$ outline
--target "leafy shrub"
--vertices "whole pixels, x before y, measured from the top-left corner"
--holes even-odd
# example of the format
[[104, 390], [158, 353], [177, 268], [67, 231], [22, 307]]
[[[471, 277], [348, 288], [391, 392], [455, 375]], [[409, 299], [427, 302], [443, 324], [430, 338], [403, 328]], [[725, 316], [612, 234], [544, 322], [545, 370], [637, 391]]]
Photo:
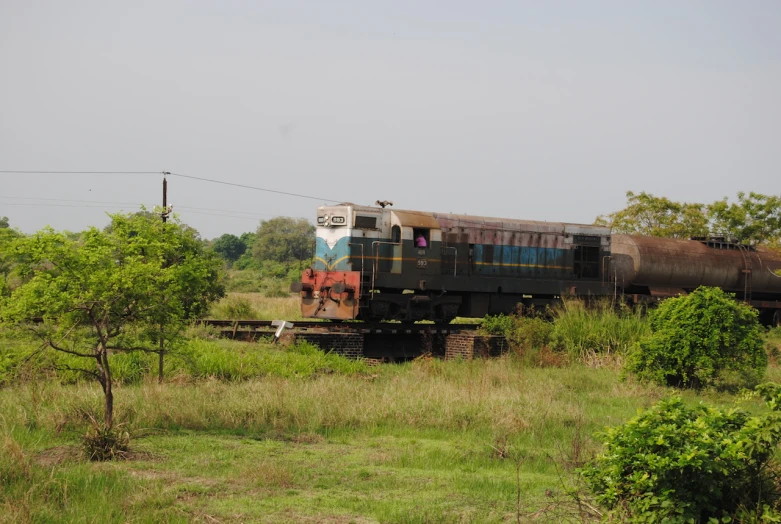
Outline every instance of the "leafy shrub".
[[514, 318], [510, 316], [500, 314], [500, 315], [493, 316], [489, 315], [484, 318], [480, 327], [480, 330], [485, 333], [491, 335], [499, 335], [504, 336], [509, 339], [514, 328]]
[[245, 252], [234, 262], [233, 267], [240, 270], [253, 269], [260, 269], [260, 263], [256, 259], [252, 257], [251, 253]]
[[626, 369], [642, 379], [665, 385], [699, 388], [716, 384], [725, 373], [738, 374], [755, 381], [764, 374], [767, 366], [767, 355], [763, 346], [762, 331], [756, 310], [733, 300], [733, 296], [717, 288], [700, 287], [689, 295], [664, 300], [651, 315], [651, 334], [640, 341], [627, 360]]
[[722, 411], [700, 405], [689, 408], [677, 397], [662, 401], [624, 424], [607, 430], [604, 452], [580, 471], [599, 502], [610, 511], [605, 518], [633, 522], [729, 522], [736, 517], [741, 521], [780, 518], [775, 509], [780, 495], [772, 475], [777, 466], [771, 460], [781, 436], [781, 386], [766, 385], [759, 388], [772, 410], [768, 415], [751, 417], [738, 410]]
[[481, 331], [490, 335], [501, 335], [505, 337], [513, 354], [520, 358], [527, 365], [535, 367], [559, 367], [568, 363], [567, 355], [552, 350], [550, 345], [553, 328], [553, 323], [544, 314], [533, 312], [524, 314], [520, 313], [510, 316], [501, 315], [485, 317], [481, 326]]

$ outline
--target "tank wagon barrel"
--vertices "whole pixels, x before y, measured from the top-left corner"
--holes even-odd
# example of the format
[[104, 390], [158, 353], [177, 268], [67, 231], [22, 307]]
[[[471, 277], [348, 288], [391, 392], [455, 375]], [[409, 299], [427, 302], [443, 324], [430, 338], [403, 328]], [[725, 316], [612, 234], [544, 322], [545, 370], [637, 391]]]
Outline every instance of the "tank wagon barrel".
[[663, 288], [686, 292], [701, 286], [718, 287], [737, 294], [741, 298], [781, 297], [781, 279], [772, 272], [781, 269], [781, 255], [769, 250], [724, 242], [713, 242], [621, 235], [613, 235], [611, 260], [615, 278], [625, 291], [632, 292], [642, 288]]

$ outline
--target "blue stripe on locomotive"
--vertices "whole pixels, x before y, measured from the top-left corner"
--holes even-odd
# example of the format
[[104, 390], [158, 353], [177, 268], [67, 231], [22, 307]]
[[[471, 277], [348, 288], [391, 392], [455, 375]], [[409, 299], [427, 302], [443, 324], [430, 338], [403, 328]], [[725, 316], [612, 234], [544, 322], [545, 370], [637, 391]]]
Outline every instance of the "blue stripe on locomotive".
[[474, 261], [476, 268], [476, 273], [484, 275], [532, 277], [555, 277], [571, 272], [572, 268], [567, 256], [571, 250], [555, 248], [486, 245], [476, 244], [474, 248]]

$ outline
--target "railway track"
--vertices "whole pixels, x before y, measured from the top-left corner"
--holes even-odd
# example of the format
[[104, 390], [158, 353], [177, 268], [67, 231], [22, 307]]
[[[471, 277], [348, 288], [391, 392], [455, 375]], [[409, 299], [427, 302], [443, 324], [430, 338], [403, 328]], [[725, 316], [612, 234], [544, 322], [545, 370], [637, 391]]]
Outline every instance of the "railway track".
[[[332, 351], [351, 358], [364, 358], [378, 362], [390, 362], [405, 361], [427, 353], [446, 357], [470, 358], [478, 352], [473, 339], [480, 338], [496, 339], [504, 337], [485, 337], [475, 332], [481, 324], [422, 324], [309, 321], [288, 321], [199, 319], [196, 324], [215, 328], [221, 337], [253, 342], [271, 336], [275, 342], [282, 333], [281, 324], [298, 339], [315, 344], [325, 351]], [[479, 350], [481, 354], [492, 354], [504, 350], [504, 342]], [[43, 323], [43, 318], [33, 318], [34, 323]], [[451, 348], [448, 339], [456, 339]]]
[[[418, 324], [377, 322], [373, 323], [358, 322], [300, 321], [284, 321], [293, 325], [292, 329], [308, 331], [333, 332], [338, 333], [406, 334], [426, 333], [437, 334], [450, 334], [477, 330], [481, 324]], [[255, 332], [259, 333], [276, 331], [278, 323], [282, 321], [221, 319], [197, 319], [196, 324], [231, 330], [235, 332]], [[37, 324], [43, 322], [42, 317], [33, 317], [32, 322]]]
[[[451, 353], [462, 358], [470, 358], [475, 351], [475, 338], [483, 338], [476, 331], [481, 324], [429, 324], [297, 321], [225, 320], [203, 319], [197, 323], [216, 329], [221, 337], [253, 342], [271, 336], [275, 342], [283, 333], [280, 323], [285, 325], [284, 331], [292, 333], [295, 339], [315, 344], [325, 351], [338, 353], [351, 358], [365, 358], [379, 362], [390, 362], [405, 361], [427, 353], [447, 357]], [[501, 343], [485, 346], [481, 353], [494, 353], [505, 346]]]
[[[425, 324], [344, 322], [303, 321], [287, 321], [295, 330], [343, 333], [384, 334], [392, 335], [425, 333], [436, 334], [452, 334], [467, 331], [473, 331], [479, 328], [481, 324]], [[199, 319], [196, 324], [214, 327], [223, 330], [230, 330], [236, 333], [274, 333], [278, 327], [270, 321], [264, 320], [247, 320], [233, 319], [229, 320], [207, 319]]]

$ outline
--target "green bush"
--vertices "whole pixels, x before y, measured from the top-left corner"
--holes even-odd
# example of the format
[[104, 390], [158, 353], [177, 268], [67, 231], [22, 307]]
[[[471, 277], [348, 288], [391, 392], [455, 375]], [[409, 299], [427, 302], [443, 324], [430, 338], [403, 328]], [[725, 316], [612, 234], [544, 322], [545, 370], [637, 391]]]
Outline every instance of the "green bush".
[[699, 405], [689, 409], [678, 397], [662, 401], [624, 424], [607, 430], [604, 452], [580, 471], [600, 504], [608, 509], [606, 520], [637, 522], [729, 522], [733, 520], [779, 522], [777, 478], [772, 477], [777, 468], [772, 456], [781, 437], [781, 414], [778, 410], [781, 399], [781, 386], [766, 385], [758, 388], [768, 402], [772, 412], [762, 416], [751, 417], [738, 410], [723, 411]]
[[233, 266], [235, 269], [242, 270], [252, 269], [255, 270], [259, 269], [261, 264], [257, 260], [252, 257], [251, 253], [245, 252], [234, 262]]
[[480, 327], [480, 330], [485, 333], [491, 335], [499, 335], [504, 336], [509, 339], [514, 329], [515, 322], [513, 316], [499, 315], [493, 316], [489, 315], [484, 318]]
[[651, 334], [641, 340], [631, 353], [626, 363], [627, 371], [634, 373], [641, 379], [672, 386], [699, 388], [717, 384], [719, 380], [728, 375], [738, 375], [750, 382], [759, 380], [767, 368], [767, 355], [763, 346], [762, 331], [756, 310], [746, 305], [736, 302], [732, 296], [717, 288], [700, 287], [689, 295], [664, 300], [651, 315]]

